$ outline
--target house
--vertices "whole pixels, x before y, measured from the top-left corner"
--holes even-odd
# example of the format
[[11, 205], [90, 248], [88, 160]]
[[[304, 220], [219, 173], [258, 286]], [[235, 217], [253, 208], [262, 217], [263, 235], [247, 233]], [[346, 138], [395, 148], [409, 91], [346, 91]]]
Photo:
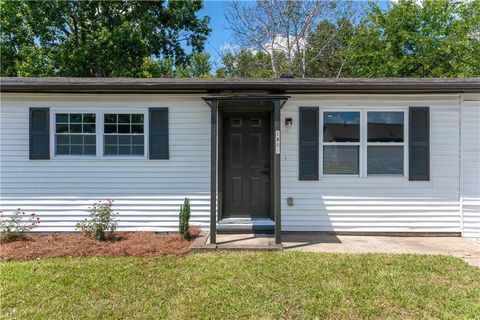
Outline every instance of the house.
[[17, 208], [37, 213], [42, 219], [38, 231], [74, 231], [76, 223], [86, 219], [89, 205], [100, 200], [113, 199], [120, 230], [175, 231], [178, 226], [178, 210], [185, 196], [191, 199], [192, 223], [210, 230], [213, 243], [217, 232], [247, 229], [275, 231], [276, 243], [281, 242], [281, 232], [396, 233], [439, 235], [480, 236], [480, 79], [129, 79], [107, 78], [1, 78], [1, 209], [8, 213]]

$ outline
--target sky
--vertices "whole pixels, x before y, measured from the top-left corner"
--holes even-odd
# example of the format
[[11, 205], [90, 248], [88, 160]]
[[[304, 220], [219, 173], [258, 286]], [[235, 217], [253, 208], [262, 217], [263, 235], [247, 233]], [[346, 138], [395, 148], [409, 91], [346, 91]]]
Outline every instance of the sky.
[[[214, 63], [219, 64], [220, 62], [220, 55], [222, 48], [234, 42], [231, 30], [229, 28], [227, 20], [224, 14], [224, 1], [214, 0], [204, 0], [204, 8], [199, 13], [199, 17], [208, 16], [211, 18], [210, 25], [209, 25], [212, 31], [208, 38], [205, 48], [205, 51], [211, 54]], [[215, 70], [218, 66], [218, 65], [214, 65]]]

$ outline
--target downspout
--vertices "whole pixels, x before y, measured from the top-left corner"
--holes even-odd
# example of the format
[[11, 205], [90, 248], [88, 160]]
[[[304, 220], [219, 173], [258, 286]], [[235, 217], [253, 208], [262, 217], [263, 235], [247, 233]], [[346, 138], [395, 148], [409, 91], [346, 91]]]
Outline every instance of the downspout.
[[459, 145], [459, 203], [460, 209], [459, 207], [460, 219], [460, 227], [461, 235], [464, 236], [464, 224], [463, 217], [464, 219], [463, 208], [464, 208], [463, 203], [463, 184], [464, 176], [463, 159], [464, 157], [463, 152], [464, 148], [463, 143], [463, 104], [463, 94], [459, 94], [459, 140], [460, 138]]

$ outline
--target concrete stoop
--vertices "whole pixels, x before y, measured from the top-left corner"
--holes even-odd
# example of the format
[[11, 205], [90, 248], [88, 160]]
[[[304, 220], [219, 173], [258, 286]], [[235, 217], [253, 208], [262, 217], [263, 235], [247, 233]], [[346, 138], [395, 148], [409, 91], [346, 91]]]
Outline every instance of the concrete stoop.
[[282, 245], [275, 244], [269, 235], [241, 235], [248, 238], [242, 238], [237, 235], [222, 235], [223, 239], [218, 239], [219, 235], [217, 235], [217, 244], [209, 244], [209, 234], [200, 234], [195, 240], [190, 249], [192, 253], [198, 253], [218, 251], [279, 251], [283, 249]]

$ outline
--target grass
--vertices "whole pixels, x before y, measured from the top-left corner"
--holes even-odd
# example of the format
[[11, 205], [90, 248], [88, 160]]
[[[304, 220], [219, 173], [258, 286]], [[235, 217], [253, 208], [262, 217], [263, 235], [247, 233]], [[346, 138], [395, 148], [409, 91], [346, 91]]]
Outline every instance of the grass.
[[182, 257], [170, 256], [151, 258], [94, 258], [82, 259], [60, 258], [22, 262], [1, 263], [1, 317], [23, 319], [111, 319], [118, 318], [141, 319], [187, 319], [194, 318], [225, 319], [251, 318], [272, 319], [286, 318], [357, 319], [369, 318], [400, 319], [438, 318], [449, 319], [480, 319], [480, 270], [456, 258], [443, 256], [362, 254], [356, 255], [295, 252], [264, 253], [193, 254]]

